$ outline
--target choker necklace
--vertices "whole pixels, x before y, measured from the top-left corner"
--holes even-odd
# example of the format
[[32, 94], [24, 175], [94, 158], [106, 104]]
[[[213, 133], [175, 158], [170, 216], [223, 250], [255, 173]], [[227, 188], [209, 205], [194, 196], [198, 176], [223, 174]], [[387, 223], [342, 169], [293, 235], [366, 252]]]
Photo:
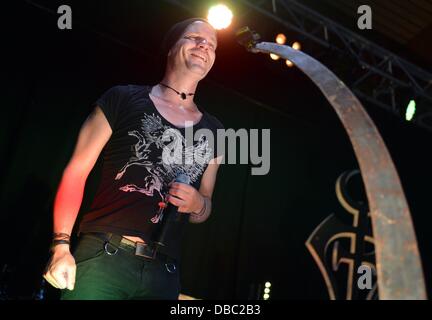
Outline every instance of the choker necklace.
[[172, 90], [178, 94], [183, 100], [185, 100], [187, 96], [192, 96], [195, 94], [193, 93], [188, 93], [180, 92], [169, 86], [165, 84], [161, 83], [158, 83], [161, 85]]

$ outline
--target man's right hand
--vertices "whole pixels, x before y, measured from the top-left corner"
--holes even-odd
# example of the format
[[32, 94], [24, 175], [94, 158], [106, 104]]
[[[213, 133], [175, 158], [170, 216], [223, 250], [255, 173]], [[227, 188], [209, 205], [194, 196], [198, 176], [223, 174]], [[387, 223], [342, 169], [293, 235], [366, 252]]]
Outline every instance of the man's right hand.
[[47, 282], [48, 282], [53, 286], [58, 289], [67, 289], [72, 290], [74, 289], [76, 270], [76, 265], [75, 260], [71, 253], [70, 254], [69, 245], [65, 244], [59, 244], [54, 247], [52, 255], [45, 272], [43, 276]]
[[[102, 150], [112, 135], [112, 129], [101, 108], [98, 105], [89, 116], [81, 127], [73, 154], [64, 171], [57, 191], [54, 203], [53, 222], [53, 229], [58, 232], [70, 235], [76, 220], [81, 204], [84, 192], [87, 177], [94, 166]], [[58, 244], [53, 247], [52, 256], [43, 275], [47, 282], [57, 288], [73, 290], [75, 281], [75, 274], [76, 266], [75, 261], [69, 250], [69, 244]], [[61, 236], [58, 240], [63, 240]]]

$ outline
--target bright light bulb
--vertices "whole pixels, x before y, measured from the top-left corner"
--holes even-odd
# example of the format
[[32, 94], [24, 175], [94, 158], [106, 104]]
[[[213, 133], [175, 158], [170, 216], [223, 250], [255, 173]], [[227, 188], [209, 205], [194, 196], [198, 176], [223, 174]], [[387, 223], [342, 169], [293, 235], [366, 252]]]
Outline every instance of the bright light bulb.
[[416, 111], [416, 104], [415, 100], [410, 100], [410, 101], [407, 107], [405, 117], [407, 121], [411, 121], [413, 118]]
[[264, 300], [268, 300], [270, 296], [270, 295], [266, 293], [266, 294], [263, 295]]
[[271, 283], [270, 282], [266, 282], [265, 284], [265, 288], [270, 288], [271, 287]]
[[280, 57], [278, 55], [271, 53], [270, 55], [271, 59], [276, 60], [278, 60]]
[[281, 33], [276, 36], [276, 41], [277, 43], [282, 45], [286, 43], [286, 36], [283, 34]]
[[220, 4], [210, 8], [208, 14], [207, 19], [212, 26], [217, 30], [225, 29], [226, 28], [231, 24], [233, 16], [232, 11], [226, 6], [222, 4]]
[[292, 45], [292, 48], [296, 50], [300, 50], [301, 49], [301, 45], [300, 43], [296, 41], [296, 43], [295, 41]]
[[286, 60], [286, 64], [288, 67], [292, 67], [294, 65], [290, 60]]

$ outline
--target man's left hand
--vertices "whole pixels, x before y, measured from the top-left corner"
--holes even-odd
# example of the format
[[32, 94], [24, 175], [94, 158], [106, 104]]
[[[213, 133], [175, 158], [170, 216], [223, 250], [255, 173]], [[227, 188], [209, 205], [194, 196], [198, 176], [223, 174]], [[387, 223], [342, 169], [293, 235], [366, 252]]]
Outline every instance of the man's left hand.
[[178, 212], [187, 213], [195, 212], [199, 212], [203, 207], [204, 203], [204, 199], [197, 189], [187, 184], [176, 182], [172, 182], [170, 186], [169, 194], [167, 195], [166, 200], [172, 204], [178, 207]]

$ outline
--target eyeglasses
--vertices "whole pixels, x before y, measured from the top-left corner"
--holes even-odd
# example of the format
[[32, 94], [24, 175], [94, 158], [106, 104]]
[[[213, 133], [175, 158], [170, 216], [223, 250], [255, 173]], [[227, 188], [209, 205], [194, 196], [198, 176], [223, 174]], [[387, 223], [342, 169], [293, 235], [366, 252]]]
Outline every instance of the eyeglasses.
[[209, 47], [213, 50], [215, 50], [215, 46], [214, 44], [210, 42], [206, 39], [200, 36], [184, 36], [185, 39], [191, 40], [199, 44], [203, 43], [208, 44]]

